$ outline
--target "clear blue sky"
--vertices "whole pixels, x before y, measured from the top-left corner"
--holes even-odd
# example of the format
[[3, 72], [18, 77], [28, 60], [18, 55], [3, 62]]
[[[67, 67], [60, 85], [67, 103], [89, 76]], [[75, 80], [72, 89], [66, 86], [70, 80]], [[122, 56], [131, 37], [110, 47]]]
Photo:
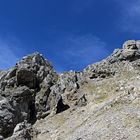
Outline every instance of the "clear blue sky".
[[38, 51], [44, 55], [44, 57], [51, 61], [55, 68], [59, 72], [69, 70], [81, 70], [89, 64], [99, 61], [107, 56], [116, 48], [120, 48], [122, 44], [125, 40], [132, 39], [140, 39], [140, 1], [138, 0], [80, 0], [1, 0], [0, 3], [0, 69], [5, 69], [15, 65], [16, 61], [21, 59], [25, 55]]

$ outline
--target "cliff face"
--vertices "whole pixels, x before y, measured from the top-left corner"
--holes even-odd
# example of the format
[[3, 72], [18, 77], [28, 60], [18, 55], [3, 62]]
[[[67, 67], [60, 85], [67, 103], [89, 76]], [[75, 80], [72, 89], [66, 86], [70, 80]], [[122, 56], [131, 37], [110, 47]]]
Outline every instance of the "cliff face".
[[115, 50], [112, 55], [98, 63], [90, 65], [80, 72], [74, 72], [74, 71], [57, 74], [49, 62], [42, 57], [39, 53], [35, 53], [24, 58], [16, 64], [16, 66], [6, 71], [0, 71], [0, 139], [23, 140], [98, 140], [106, 140], [110, 139], [117, 140], [125, 139], [130, 140], [140, 140], [140, 41], [131, 40], [124, 43], [123, 48]]

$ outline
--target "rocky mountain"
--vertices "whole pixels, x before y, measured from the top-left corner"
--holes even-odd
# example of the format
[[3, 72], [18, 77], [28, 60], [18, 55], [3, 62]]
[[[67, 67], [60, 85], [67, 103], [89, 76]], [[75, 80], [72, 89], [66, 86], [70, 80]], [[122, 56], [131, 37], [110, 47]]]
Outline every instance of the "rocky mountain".
[[122, 49], [117, 49], [107, 58], [97, 63], [87, 66], [83, 71], [79, 72], [72, 71], [66, 72], [60, 74], [56, 73], [49, 61], [44, 59], [42, 55], [38, 53], [26, 56], [12, 68], [6, 71], [0, 71], [0, 140], [6, 139], [7, 140], [126, 140], [140, 140], [140, 41], [131, 40], [124, 43]]

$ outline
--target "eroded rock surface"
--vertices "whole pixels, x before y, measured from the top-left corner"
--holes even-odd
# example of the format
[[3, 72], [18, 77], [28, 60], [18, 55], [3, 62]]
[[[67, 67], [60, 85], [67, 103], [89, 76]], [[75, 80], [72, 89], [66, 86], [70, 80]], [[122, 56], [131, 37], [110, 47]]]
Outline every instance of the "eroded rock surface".
[[12, 68], [7, 71], [1, 71], [0, 74], [0, 128], [0, 132], [1, 136], [5, 138], [12, 135], [14, 129], [17, 124], [22, 122], [26, 119], [28, 123], [34, 123], [38, 119], [44, 118], [49, 115], [54, 115], [63, 111], [69, 108], [70, 101], [66, 101], [63, 97], [66, 88], [75, 94], [75, 101], [74, 105], [76, 106], [81, 104], [80, 101], [83, 97], [77, 92], [78, 86], [74, 88], [73, 87], [78, 84], [76, 78], [77, 78], [76, 74], [69, 74], [65, 75], [65, 79], [62, 84], [63, 78], [54, 71], [50, 63], [46, 60], [38, 53], [35, 53], [23, 58], [21, 61], [17, 62], [16, 66]]
[[72, 71], [59, 74], [55, 72], [51, 64], [38, 53], [33, 54], [25, 57], [12, 68], [6, 71], [0, 71], [0, 140], [4, 139], [11, 140], [95, 140], [106, 140], [111, 139], [118, 140], [122, 139], [133, 140], [131, 139], [140, 140], [140, 113], [140, 91], [139, 87], [140, 75], [140, 41], [131, 40], [124, 43], [122, 49], [117, 49], [107, 58], [98, 63], [87, 66], [83, 71], [79, 72]]

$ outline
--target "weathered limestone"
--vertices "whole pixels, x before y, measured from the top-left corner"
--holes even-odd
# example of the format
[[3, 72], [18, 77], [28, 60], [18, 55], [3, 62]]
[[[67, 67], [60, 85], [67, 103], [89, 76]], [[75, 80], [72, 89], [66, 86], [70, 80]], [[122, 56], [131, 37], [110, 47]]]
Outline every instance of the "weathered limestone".
[[[137, 127], [139, 115], [131, 112], [137, 111], [139, 114], [139, 96], [140, 88], [139, 82], [140, 76], [140, 41], [131, 40], [125, 42], [122, 49], [117, 49], [107, 58], [95, 64], [90, 65], [80, 72], [73, 71], [57, 74], [49, 62], [43, 58], [41, 54], [37, 53], [32, 54], [25, 57], [12, 68], [6, 71], [0, 71], [0, 140], [7, 138], [7, 140], [40, 140], [45, 139], [52, 140], [57, 139], [66, 140], [85, 139], [89, 140], [94, 139], [112, 139], [117, 140], [125, 138], [126, 139], [140, 139], [139, 135], [140, 129]], [[123, 124], [122, 120], [130, 117], [130, 119]], [[134, 122], [129, 123], [130, 120]], [[132, 134], [129, 134], [130, 130]]]

